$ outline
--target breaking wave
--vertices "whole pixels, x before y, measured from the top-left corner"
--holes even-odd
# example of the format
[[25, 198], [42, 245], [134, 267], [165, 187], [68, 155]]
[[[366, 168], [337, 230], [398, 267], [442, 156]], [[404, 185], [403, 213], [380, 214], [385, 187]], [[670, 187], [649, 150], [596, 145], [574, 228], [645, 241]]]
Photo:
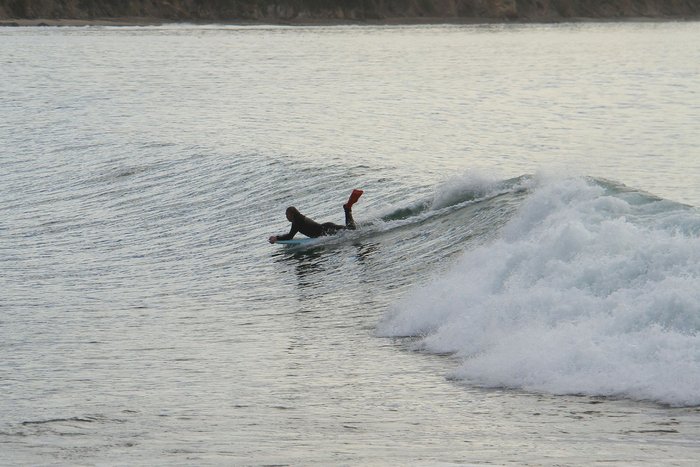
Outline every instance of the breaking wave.
[[446, 272], [415, 288], [389, 310], [378, 325], [379, 336], [419, 336], [418, 347], [429, 352], [456, 354], [460, 363], [451, 376], [470, 384], [552, 393], [626, 397], [678, 406], [700, 405], [700, 215], [697, 210], [602, 180], [577, 179], [540, 180], [492, 241], [469, 247]]

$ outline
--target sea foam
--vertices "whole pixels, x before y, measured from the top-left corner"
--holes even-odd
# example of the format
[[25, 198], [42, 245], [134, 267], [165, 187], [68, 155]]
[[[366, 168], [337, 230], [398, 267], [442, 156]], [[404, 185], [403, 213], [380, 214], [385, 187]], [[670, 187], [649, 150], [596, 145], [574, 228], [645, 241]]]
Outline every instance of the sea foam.
[[420, 346], [429, 352], [454, 353], [461, 363], [452, 376], [471, 384], [561, 394], [579, 394], [626, 397], [679, 406], [700, 405], [700, 216], [697, 210], [586, 178], [541, 182], [493, 242], [464, 253], [447, 272], [411, 292], [385, 315], [377, 327], [381, 336], [420, 336]]

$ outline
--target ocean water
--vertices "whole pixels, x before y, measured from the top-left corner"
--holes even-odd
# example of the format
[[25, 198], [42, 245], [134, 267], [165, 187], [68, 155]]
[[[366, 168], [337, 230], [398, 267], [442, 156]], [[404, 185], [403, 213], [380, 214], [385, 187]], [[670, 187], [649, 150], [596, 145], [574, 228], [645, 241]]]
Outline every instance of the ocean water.
[[[46, 28], [0, 28], [0, 465], [697, 465], [700, 449], [700, 23], [607, 23], [550, 25], [261, 27], [205, 26]], [[357, 186], [366, 192], [353, 210], [360, 229], [293, 248], [267, 244], [267, 237], [289, 230], [283, 211], [291, 204], [318, 221], [343, 222], [342, 204]]]

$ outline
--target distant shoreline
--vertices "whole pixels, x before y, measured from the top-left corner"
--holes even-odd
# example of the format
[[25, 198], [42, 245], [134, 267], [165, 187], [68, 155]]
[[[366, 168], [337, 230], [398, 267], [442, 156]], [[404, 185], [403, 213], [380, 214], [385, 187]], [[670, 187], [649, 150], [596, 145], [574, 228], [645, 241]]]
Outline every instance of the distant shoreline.
[[150, 17], [128, 17], [81, 19], [50, 19], [46, 18], [32, 19], [8, 19], [0, 20], [0, 27], [74, 27], [97, 26], [157, 26], [187, 24], [199, 26], [209, 25], [246, 26], [333, 26], [348, 25], [371, 26], [396, 25], [435, 25], [522, 24], [600, 23], [665, 22], [695, 22], [700, 21], [700, 17], [579, 17], [548, 19], [537, 18], [532, 19], [521, 18], [517, 19], [508, 19], [461, 17], [403, 17], [368, 20], [317, 19], [311, 18], [284, 20], [179, 20], [172, 20]]

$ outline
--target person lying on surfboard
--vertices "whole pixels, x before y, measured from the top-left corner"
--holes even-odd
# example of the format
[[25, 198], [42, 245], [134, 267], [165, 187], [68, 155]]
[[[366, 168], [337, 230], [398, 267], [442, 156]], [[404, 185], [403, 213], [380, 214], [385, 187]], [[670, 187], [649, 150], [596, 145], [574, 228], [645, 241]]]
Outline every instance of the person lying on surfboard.
[[345, 226], [339, 225], [329, 222], [320, 224], [301, 214], [295, 207], [291, 206], [286, 209], [286, 216], [288, 221], [292, 223], [290, 231], [288, 234], [273, 236], [269, 238], [269, 243], [274, 243], [280, 240], [291, 240], [297, 232], [312, 238], [334, 234], [341, 230], [355, 230], [356, 226], [352, 214], [352, 207], [358, 200], [363, 193], [363, 190], [356, 189], [352, 191], [347, 203], [343, 205], [345, 216]]

